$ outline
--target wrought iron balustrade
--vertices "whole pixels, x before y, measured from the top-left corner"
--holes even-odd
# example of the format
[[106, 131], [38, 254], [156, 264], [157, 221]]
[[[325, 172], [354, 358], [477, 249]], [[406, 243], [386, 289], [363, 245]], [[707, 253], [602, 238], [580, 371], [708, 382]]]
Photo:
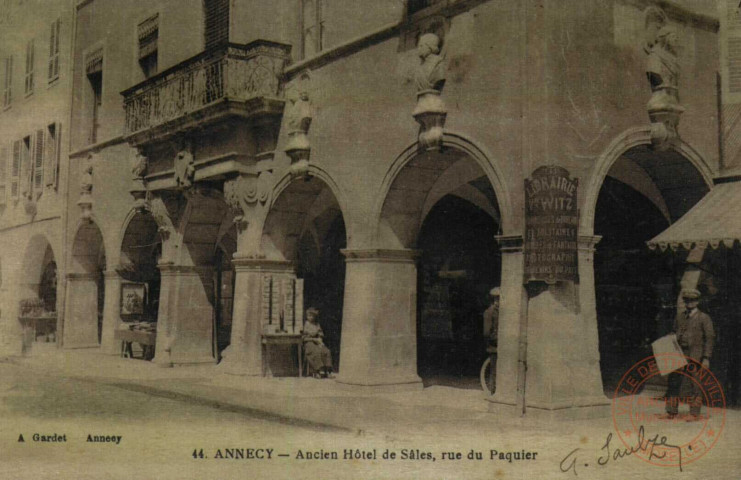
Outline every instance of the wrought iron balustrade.
[[123, 92], [126, 115], [125, 134], [131, 134], [161, 125], [222, 101], [244, 101], [258, 97], [277, 98], [281, 96], [281, 80], [290, 49], [287, 45], [259, 40], [246, 45], [229, 44], [199, 54]]

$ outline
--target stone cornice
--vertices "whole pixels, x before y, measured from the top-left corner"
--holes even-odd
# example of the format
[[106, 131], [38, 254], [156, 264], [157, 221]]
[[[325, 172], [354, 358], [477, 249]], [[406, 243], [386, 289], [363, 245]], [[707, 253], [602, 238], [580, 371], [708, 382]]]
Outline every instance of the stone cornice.
[[346, 262], [371, 262], [394, 263], [412, 263], [420, 256], [421, 251], [413, 249], [341, 249], [340, 251], [345, 257]]

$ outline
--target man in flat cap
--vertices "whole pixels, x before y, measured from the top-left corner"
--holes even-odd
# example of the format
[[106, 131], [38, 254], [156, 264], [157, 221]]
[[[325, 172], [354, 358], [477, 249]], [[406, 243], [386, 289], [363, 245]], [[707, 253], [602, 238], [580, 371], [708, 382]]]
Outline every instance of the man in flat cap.
[[[682, 298], [686, 308], [677, 314], [675, 322], [675, 330], [678, 342], [689, 364], [683, 368], [669, 374], [666, 407], [667, 417], [672, 418], [677, 416], [681, 383], [684, 376], [695, 377], [700, 370], [697, 361], [701, 362], [703, 368], [709, 369], [715, 337], [715, 333], [711, 319], [708, 315], [698, 309], [700, 293], [697, 289], [687, 289], [682, 291]], [[702, 399], [699, 385], [689, 378], [687, 380], [691, 386], [690, 402], [690, 414], [686, 421], [695, 421], [700, 419], [700, 412], [702, 404]], [[692, 362], [696, 363], [694, 367], [690, 367]]]

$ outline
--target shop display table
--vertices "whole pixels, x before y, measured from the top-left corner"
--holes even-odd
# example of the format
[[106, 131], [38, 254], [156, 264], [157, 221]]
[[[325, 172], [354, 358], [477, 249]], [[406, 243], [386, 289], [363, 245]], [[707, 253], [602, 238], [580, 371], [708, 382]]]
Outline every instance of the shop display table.
[[156, 332], [150, 332], [139, 330], [116, 330], [114, 334], [114, 338], [121, 341], [121, 357], [126, 357], [127, 352], [131, 358], [132, 354], [131, 343], [134, 342], [138, 343], [144, 347], [154, 348], [156, 341]]
[[272, 376], [272, 372], [270, 368], [270, 360], [271, 346], [280, 345], [294, 345], [297, 347], [298, 357], [298, 376], [302, 378], [303, 366], [303, 343], [301, 334], [283, 334], [277, 333], [275, 334], [262, 334], [262, 372], [263, 376]]

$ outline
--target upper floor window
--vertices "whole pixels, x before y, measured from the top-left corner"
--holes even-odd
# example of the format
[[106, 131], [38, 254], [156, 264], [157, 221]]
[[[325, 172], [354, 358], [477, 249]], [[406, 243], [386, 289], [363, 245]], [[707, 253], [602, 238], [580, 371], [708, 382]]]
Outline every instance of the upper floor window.
[[322, 15], [322, 0], [301, 0], [300, 21], [302, 30], [301, 33], [301, 50], [302, 58], [306, 58], [315, 55], [324, 49], [324, 23]]
[[49, 45], [50, 45], [48, 65], [48, 81], [51, 82], [59, 77], [59, 54], [60, 32], [60, 19], [58, 19], [51, 24], [50, 41]]
[[86, 96], [86, 103], [88, 107], [88, 115], [90, 119], [90, 127], [88, 141], [89, 145], [98, 141], [98, 135], [100, 116], [100, 110], [102, 106], [102, 100], [103, 74], [102, 70], [103, 62], [103, 48], [101, 47], [87, 55], [85, 64], [88, 83], [88, 93]]
[[205, 37], [205, 49], [206, 49], [229, 42], [229, 33], [230, 13], [229, 0], [203, 0], [205, 25], [204, 31]]
[[6, 205], [7, 183], [8, 163], [9, 159], [8, 150], [8, 146], [3, 143], [0, 147], [0, 205]]
[[159, 15], [155, 14], [138, 25], [137, 31], [138, 43], [138, 55], [139, 63], [146, 79], [156, 74], [158, 70], [158, 33]]
[[10, 106], [12, 99], [12, 88], [13, 66], [13, 57], [14, 56], [10, 55], [5, 58], [4, 67], [3, 98], [3, 106], [6, 107]]
[[34, 41], [30, 40], [26, 46], [25, 80], [25, 84], [24, 93], [29, 96], [34, 91]]

